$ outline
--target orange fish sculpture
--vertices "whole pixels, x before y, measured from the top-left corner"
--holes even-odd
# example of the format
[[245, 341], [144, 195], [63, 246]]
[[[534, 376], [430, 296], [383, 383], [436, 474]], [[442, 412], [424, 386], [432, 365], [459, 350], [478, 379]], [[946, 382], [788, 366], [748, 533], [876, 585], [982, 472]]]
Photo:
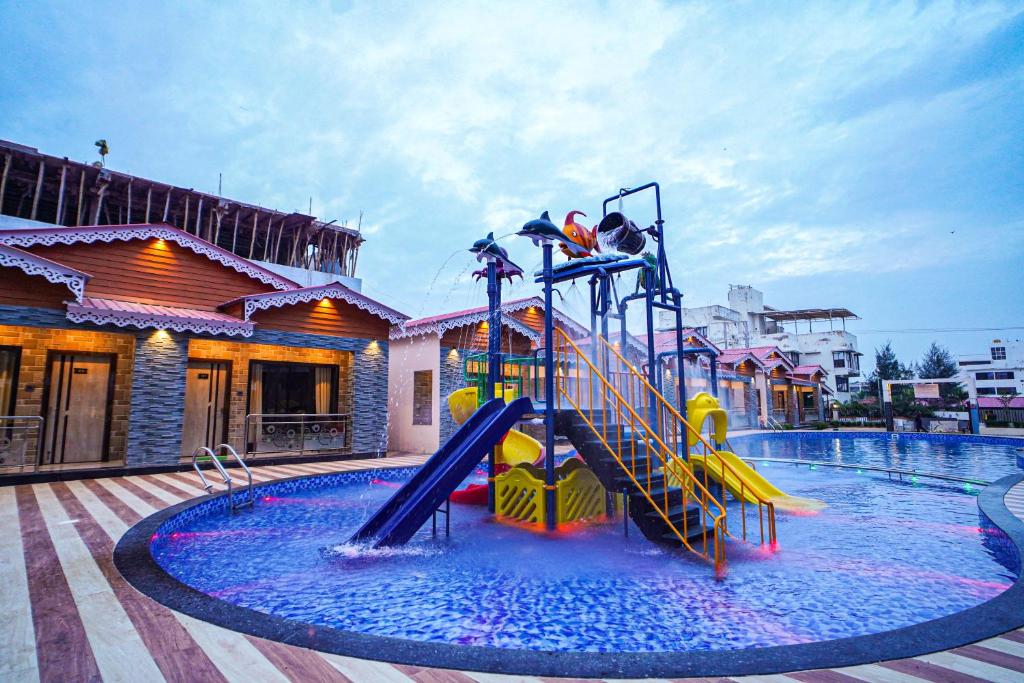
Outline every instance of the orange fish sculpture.
[[593, 252], [600, 252], [597, 237], [597, 225], [590, 230], [575, 222], [574, 218], [577, 214], [587, 217], [583, 211], [572, 210], [566, 216], [562, 231], [566, 238], [586, 251], [586, 253], [580, 253], [580, 250], [572, 250], [565, 243], [560, 243], [560, 249], [569, 259], [590, 257]]

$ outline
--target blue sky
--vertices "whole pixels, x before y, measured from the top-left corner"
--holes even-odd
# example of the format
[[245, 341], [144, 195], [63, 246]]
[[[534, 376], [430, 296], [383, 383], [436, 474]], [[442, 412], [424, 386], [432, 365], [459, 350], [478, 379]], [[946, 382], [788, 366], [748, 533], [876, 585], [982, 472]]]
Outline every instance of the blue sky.
[[[663, 184], [670, 265], [689, 306], [724, 302], [728, 284], [753, 284], [775, 308], [847, 306], [864, 319], [851, 324], [866, 354], [890, 337], [902, 358], [915, 360], [934, 338], [958, 352], [982, 351], [992, 337], [1024, 338], [1024, 331], [912, 334], [871, 330], [1024, 326], [1024, 7], [1019, 3], [726, 3], [722, 2], [516, 3], [53, 3], [0, 1], [5, 59], [0, 60], [0, 136], [55, 154], [90, 161], [99, 136], [111, 142], [111, 168], [213, 192], [221, 172], [226, 196], [284, 210], [301, 210], [354, 223], [362, 209], [367, 240], [358, 263], [366, 292], [415, 317], [485, 303], [484, 288], [468, 279], [472, 256], [459, 251], [490, 230], [501, 236], [547, 208], [558, 218], [571, 208], [599, 214], [601, 199], [621, 187], [656, 180]], [[524, 267], [539, 263], [540, 253], [514, 237], [503, 242]], [[640, 223], [652, 220], [649, 204], [626, 207]], [[532, 295], [534, 284], [515, 284], [508, 296]], [[566, 292], [570, 310], [583, 301], [578, 292]]]

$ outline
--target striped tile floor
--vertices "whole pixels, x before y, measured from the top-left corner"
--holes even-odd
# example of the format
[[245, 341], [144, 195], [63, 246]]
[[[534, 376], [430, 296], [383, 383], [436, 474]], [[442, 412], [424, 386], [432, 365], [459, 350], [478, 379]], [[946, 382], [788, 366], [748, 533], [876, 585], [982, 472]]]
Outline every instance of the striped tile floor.
[[[496, 683], [500, 681], [530, 683], [543, 679], [394, 665], [316, 652], [237, 633], [176, 613], [138, 593], [121, 578], [110, 559], [115, 542], [132, 524], [155, 511], [203, 493], [193, 473], [176, 473], [87, 480], [0, 488], [0, 681], [275, 681], [347, 681]], [[738, 680], [772, 682], [800, 681], [811, 682], [876, 681], [902, 683], [921, 681], [1024, 681], [1024, 629], [955, 650], [915, 658], [840, 669], [746, 677]], [[419, 456], [403, 456], [381, 460], [287, 465], [254, 468], [255, 481], [368, 467], [414, 465], [423, 461]], [[1020, 484], [1006, 496], [1007, 505], [1024, 520], [1024, 484]]]

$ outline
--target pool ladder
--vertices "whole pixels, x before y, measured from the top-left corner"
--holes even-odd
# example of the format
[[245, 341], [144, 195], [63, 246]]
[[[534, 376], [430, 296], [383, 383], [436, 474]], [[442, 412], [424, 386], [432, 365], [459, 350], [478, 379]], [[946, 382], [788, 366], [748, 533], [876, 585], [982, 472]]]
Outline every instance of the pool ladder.
[[[229, 509], [233, 512], [245, 507], [254, 505], [253, 481], [251, 471], [232, 446], [226, 443], [218, 444], [214, 449], [202, 446], [195, 449], [192, 456], [192, 465], [201, 480], [204, 489], [208, 494], [213, 492], [214, 485], [207, 480], [200, 466], [200, 457], [207, 458], [211, 461], [221, 476], [226, 486]], [[217, 456], [215, 451], [223, 450], [236, 461], [244, 472], [247, 478], [246, 490], [248, 495], [242, 502], [236, 503], [234, 496], [234, 482]]]

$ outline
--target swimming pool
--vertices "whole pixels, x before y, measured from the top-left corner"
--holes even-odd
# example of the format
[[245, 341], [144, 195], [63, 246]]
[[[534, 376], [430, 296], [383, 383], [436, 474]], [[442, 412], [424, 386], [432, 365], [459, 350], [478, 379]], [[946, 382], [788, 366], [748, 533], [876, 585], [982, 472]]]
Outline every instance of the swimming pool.
[[[722, 651], [826, 641], [888, 631], [959, 612], [999, 595], [1016, 580], [1017, 562], [980, 519], [973, 492], [945, 482], [899, 482], [863, 471], [771, 465], [761, 470], [787, 493], [826, 500], [830, 507], [814, 517], [778, 513], [779, 550], [730, 542], [728, 579], [717, 582], [708, 566], [688, 556], [652, 545], [635, 529], [625, 537], [619, 520], [549, 537], [493, 522], [479, 508], [453, 506], [452, 537], [432, 540], [426, 528], [404, 549], [372, 551], [338, 545], [411, 474], [408, 470], [333, 475], [264, 486], [255, 511], [230, 516], [219, 505], [205, 504], [164, 522], [150, 543], [153, 557], [174, 579], [218, 600], [293, 622], [406, 641], [562, 653]], [[737, 438], [732, 445], [742, 454], [852, 462], [918, 464], [920, 470], [994, 478], [1002, 471], [1013, 471], [1013, 444], [975, 444], [953, 440], [890, 439], [876, 435], [786, 434]]]

